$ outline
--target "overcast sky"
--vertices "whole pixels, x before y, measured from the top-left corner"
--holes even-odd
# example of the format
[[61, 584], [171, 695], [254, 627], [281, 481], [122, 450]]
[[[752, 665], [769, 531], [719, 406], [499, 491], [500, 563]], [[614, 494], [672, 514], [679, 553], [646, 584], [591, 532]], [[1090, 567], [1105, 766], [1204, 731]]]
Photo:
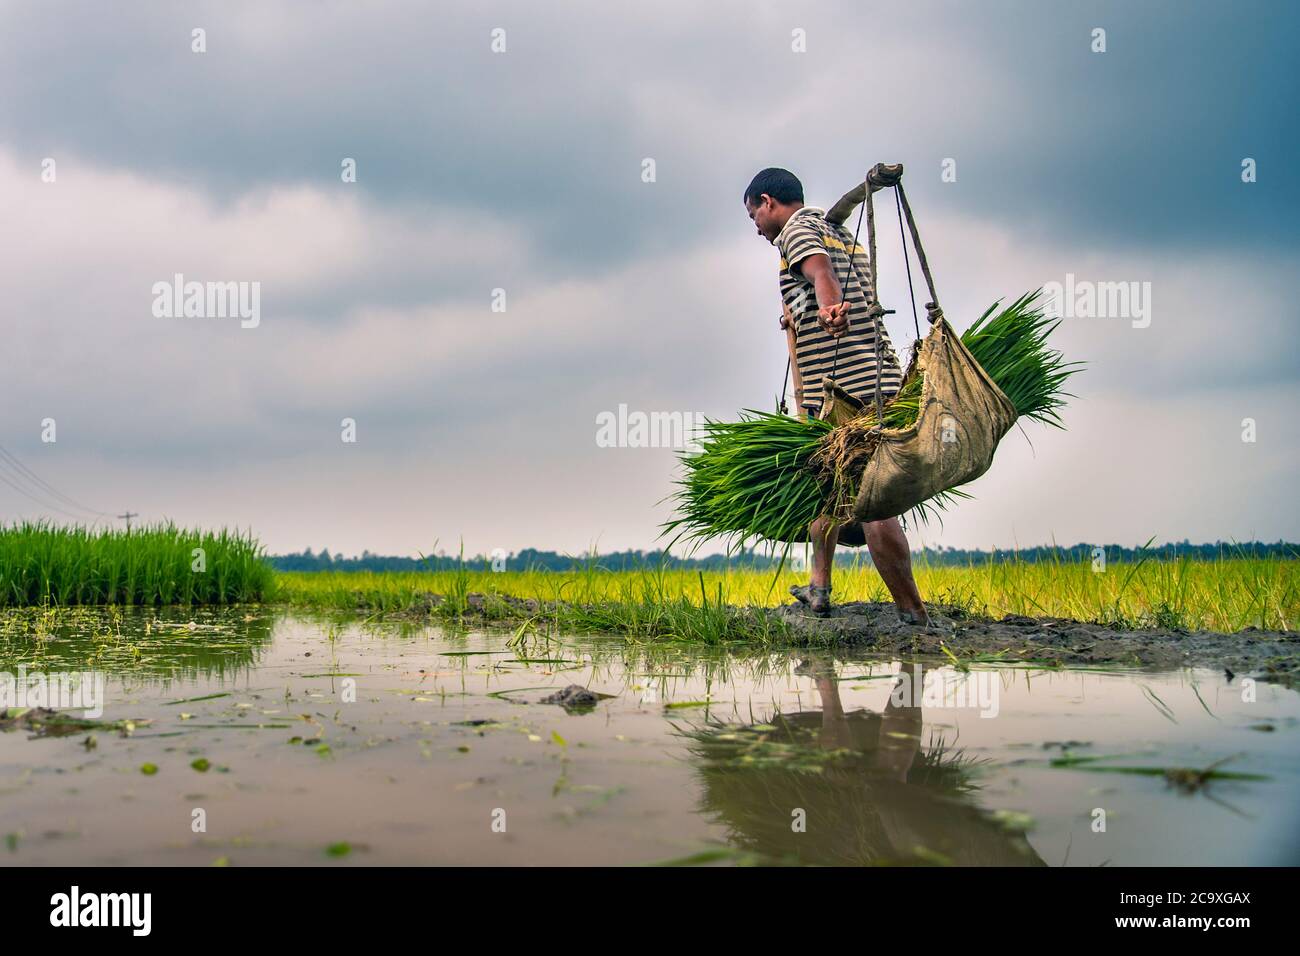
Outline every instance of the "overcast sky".
[[[740, 197], [754, 171], [779, 164], [801, 176], [809, 204], [827, 207], [875, 162], [901, 162], [944, 309], [960, 331], [993, 302], [1056, 281], [1150, 283], [1150, 318], [1065, 317], [1058, 347], [1086, 362], [1061, 433], [1030, 424], [1008, 435], [971, 501], [912, 537], [913, 546], [1300, 538], [1294, 492], [1300, 442], [1294, 280], [1300, 269], [1296, 133], [1298, 14], [1267, 3], [911, 3], [883, 10], [852, 2], [694, 3], [4, 2], [0, 2], [0, 287], [4, 289], [0, 442], [47, 485], [40, 488], [2, 461], [0, 492], [3, 519], [135, 513], [190, 524], [251, 526], [274, 552], [320, 549], [407, 554], [440, 550], [651, 548], [669, 509], [676, 455], [671, 449], [598, 447], [596, 416], [619, 407], [734, 417], [740, 408], [772, 409], [785, 367], [775, 250], [753, 232]], [[155, 316], [153, 285], [181, 273], [187, 280], [260, 283], [260, 321]], [[891, 199], [880, 206], [882, 295], [899, 352], [915, 337]], [[343, 418], [356, 420], [356, 442], [341, 440]], [[346, 158], [356, 160], [356, 183], [340, 176]]]

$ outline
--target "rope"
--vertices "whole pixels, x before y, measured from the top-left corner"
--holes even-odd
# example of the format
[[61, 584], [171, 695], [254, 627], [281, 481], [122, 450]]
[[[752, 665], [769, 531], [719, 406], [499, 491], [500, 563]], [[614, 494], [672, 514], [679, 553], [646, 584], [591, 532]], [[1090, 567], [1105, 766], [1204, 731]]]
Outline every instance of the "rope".
[[900, 239], [906, 266], [908, 283], [914, 322], [914, 328], [918, 344], [921, 337], [919, 329], [919, 321], [915, 298], [914, 285], [910, 265], [910, 260], [904, 228], [902, 211], [901, 190], [896, 190], [895, 196], [900, 230]]
[[900, 202], [907, 221], [923, 275], [926, 281], [931, 301], [926, 306], [929, 320], [931, 324], [935, 323], [944, 316], [939, 304], [933, 280], [910, 206], [900, 179], [896, 186]]

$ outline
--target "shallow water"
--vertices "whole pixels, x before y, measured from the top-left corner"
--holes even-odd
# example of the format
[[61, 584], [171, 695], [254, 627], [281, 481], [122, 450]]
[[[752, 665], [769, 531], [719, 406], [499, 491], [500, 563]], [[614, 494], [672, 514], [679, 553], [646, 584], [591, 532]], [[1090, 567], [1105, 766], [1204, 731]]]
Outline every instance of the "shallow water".
[[[0, 735], [0, 859], [11, 865], [228, 864], [633, 864], [663, 862], [851, 864], [930, 863], [1013, 865], [1296, 864], [1300, 856], [1300, 694], [1263, 683], [1244, 701], [1240, 679], [1209, 671], [1051, 670], [974, 664], [966, 677], [940, 661], [906, 662], [801, 652], [756, 654], [629, 644], [618, 638], [527, 638], [511, 647], [511, 633], [466, 633], [256, 612], [131, 614], [119, 622], [85, 612], [50, 628], [36, 642], [11, 620], [0, 644], [0, 671], [94, 668], [106, 675], [104, 721], [134, 721], [129, 736], [110, 728], [44, 737], [18, 727]], [[1187, 793], [1160, 770], [1207, 767], [1228, 757], [1219, 769], [1265, 779], [1216, 779]], [[569, 683], [612, 695], [584, 714], [539, 700]], [[1151, 774], [1098, 772], [1101, 767], [1158, 768]], [[1053, 767], [1062, 756], [1097, 760]], [[949, 680], [946, 700], [928, 680]], [[906, 683], [929, 691], [905, 700]]]

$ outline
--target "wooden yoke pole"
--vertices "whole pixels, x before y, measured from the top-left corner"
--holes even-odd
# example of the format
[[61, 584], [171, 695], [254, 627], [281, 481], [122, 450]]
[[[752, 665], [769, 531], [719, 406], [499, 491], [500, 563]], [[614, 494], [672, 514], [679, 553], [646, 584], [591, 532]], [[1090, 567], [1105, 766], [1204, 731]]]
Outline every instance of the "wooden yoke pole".
[[786, 324], [785, 328], [790, 359], [790, 365], [798, 417], [805, 417], [806, 413], [804, 409], [804, 392], [802, 378], [797, 359], [797, 335], [794, 320], [788, 306], [783, 304], [783, 312]]

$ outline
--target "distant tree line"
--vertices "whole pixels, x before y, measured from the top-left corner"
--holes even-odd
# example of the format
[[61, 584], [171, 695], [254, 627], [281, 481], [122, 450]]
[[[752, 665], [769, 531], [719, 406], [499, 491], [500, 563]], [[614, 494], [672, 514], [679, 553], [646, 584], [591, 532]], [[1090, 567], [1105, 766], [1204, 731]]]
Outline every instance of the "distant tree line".
[[925, 549], [913, 553], [913, 560], [927, 562], [933, 565], [964, 565], [975, 563], [1017, 561], [1028, 563], [1055, 562], [1069, 563], [1094, 560], [1098, 548], [1104, 549], [1106, 562], [1131, 562], [1145, 558], [1165, 560], [1189, 558], [1199, 560], [1213, 560], [1221, 558], [1300, 558], [1300, 545], [1280, 540], [1274, 543], [1255, 542], [1222, 542], [1194, 544], [1185, 539], [1181, 542], [1152, 546], [1129, 547], [1113, 544], [1099, 545], [1082, 543], [1067, 547], [1055, 546], [1040, 546], [1023, 549], [968, 550], [951, 548]]
[[[983, 549], [927, 548], [912, 553], [914, 562], [942, 566], [950, 566], [1015, 561], [1028, 563], [1051, 562], [1073, 563], [1095, 560], [1097, 547], [1103, 548], [1106, 562], [1127, 562], [1148, 559], [1289, 558], [1300, 558], [1300, 545], [1286, 542], [1220, 542], [1194, 545], [1186, 541], [1149, 547], [1079, 543], [1069, 547], [1041, 546], [1022, 549]], [[774, 568], [781, 555], [752, 550], [698, 557], [681, 557], [658, 551], [633, 550], [577, 556], [529, 548], [503, 556], [505, 569], [568, 571], [593, 565], [613, 571], [662, 566], [670, 569], [721, 570], [728, 568]], [[493, 565], [493, 557], [480, 555], [465, 558], [441, 553], [424, 557], [383, 556], [364, 551], [360, 556], [346, 557], [323, 548], [316, 554], [308, 547], [302, 553], [270, 556], [269, 561], [279, 571], [406, 571], [451, 570], [463, 565], [472, 569], [490, 569]], [[870, 560], [865, 548], [855, 553], [864, 563]]]
[[[592, 565], [611, 570], [626, 570], [643, 567], [656, 567], [662, 562], [668, 568], [715, 570], [731, 567], [774, 567], [780, 558], [748, 549], [729, 556], [718, 554], [695, 558], [684, 558], [658, 551], [630, 550], [603, 554], [573, 555], [528, 548], [504, 556], [505, 567], [510, 570], [544, 570], [567, 571]], [[303, 553], [270, 556], [268, 560], [279, 571], [430, 571], [452, 570], [462, 565], [460, 556], [441, 554], [418, 557], [383, 556], [364, 551], [360, 556], [345, 557], [341, 554], [331, 554], [327, 548], [316, 554], [309, 547]], [[492, 568], [492, 556], [477, 555], [463, 558], [463, 566], [474, 569]]]

